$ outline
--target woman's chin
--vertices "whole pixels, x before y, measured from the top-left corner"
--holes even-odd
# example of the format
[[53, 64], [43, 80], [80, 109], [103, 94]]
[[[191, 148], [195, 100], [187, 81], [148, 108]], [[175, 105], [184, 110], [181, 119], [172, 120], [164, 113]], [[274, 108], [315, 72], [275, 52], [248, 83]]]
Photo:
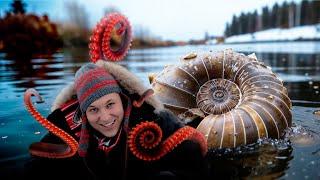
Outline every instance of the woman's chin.
[[119, 128], [114, 127], [114, 128], [106, 130], [104, 130], [101, 132], [104, 136], [109, 137], [114, 137], [117, 133]]

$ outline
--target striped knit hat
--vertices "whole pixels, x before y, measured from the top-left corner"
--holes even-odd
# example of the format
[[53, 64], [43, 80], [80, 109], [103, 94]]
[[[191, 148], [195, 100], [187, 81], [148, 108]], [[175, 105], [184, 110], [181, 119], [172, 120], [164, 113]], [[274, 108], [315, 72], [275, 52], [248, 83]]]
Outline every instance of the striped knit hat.
[[77, 95], [78, 100], [80, 105], [80, 109], [83, 114], [84, 114], [86, 110], [89, 106], [92, 103], [96, 100], [105, 95], [112, 93], [120, 93], [121, 89], [112, 75], [107, 72], [104, 68], [99, 67], [96, 65], [92, 63], [88, 63], [83, 66], [76, 72], [75, 77], [75, 87]]

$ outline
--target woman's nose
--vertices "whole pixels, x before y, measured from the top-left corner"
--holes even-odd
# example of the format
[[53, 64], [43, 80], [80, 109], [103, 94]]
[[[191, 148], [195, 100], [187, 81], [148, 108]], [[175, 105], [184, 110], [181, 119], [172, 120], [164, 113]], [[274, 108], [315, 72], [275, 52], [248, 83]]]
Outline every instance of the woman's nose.
[[100, 117], [100, 119], [108, 119], [110, 117], [110, 113], [109, 110], [105, 109], [104, 108], [101, 112]]

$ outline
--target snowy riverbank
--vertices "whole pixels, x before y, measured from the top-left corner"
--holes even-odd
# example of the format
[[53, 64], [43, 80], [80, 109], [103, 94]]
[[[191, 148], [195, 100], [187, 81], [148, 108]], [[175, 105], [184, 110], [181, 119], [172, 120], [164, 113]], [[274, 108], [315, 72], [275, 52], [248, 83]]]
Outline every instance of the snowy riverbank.
[[253, 33], [239, 35], [231, 36], [225, 39], [225, 43], [246, 43], [265, 42], [286, 41], [310, 40], [320, 40], [320, 23], [315, 25], [301, 26], [288, 29], [282, 29], [278, 28], [261, 31]]

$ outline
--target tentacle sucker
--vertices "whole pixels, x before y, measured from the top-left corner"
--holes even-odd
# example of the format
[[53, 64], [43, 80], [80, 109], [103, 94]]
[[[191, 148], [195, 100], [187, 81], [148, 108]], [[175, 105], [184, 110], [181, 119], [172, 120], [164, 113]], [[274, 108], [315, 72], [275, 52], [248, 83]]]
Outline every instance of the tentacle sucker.
[[32, 103], [31, 98], [32, 95], [36, 96], [39, 100], [43, 100], [42, 99], [38, 92], [34, 89], [30, 88], [31, 89], [27, 89], [24, 95], [24, 102], [27, 109], [30, 113], [38, 122], [52, 133], [62, 139], [66, 144], [53, 144], [41, 142], [34, 143], [30, 146], [29, 150], [32, 155], [49, 158], [64, 158], [71, 157], [77, 152], [78, 148], [78, 143], [72, 136], [68, 134], [64, 131], [57, 127], [52, 123], [42, 116], [34, 107]]

